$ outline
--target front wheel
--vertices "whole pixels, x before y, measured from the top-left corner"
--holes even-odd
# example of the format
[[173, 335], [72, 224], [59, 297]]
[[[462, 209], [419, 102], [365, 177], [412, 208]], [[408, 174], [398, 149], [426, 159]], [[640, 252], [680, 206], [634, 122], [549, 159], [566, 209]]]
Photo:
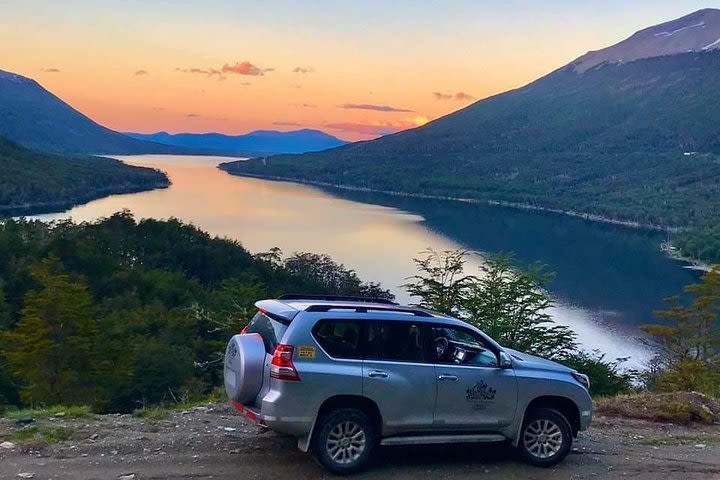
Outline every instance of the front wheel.
[[524, 422], [518, 447], [525, 460], [536, 466], [549, 467], [558, 463], [566, 457], [572, 447], [572, 430], [566, 418], [556, 410], [544, 408], [540, 408], [529, 412]]
[[317, 434], [313, 436], [313, 452], [319, 461], [328, 471], [340, 475], [353, 473], [366, 469], [372, 459], [377, 445], [377, 437], [373, 423], [370, 417], [362, 411], [355, 409], [337, 409], [326, 414], [318, 421]]

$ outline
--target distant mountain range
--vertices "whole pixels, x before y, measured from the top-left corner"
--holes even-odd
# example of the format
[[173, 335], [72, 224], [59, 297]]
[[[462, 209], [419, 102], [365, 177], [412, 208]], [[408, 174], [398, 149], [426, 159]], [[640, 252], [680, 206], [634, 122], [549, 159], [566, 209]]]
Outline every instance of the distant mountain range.
[[488, 98], [420, 127], [366, 142], [353, 143], [327, 152], [274, 156], [266, 160], [224, 164], [220, 167], [234, 174], [285, 178], [351, 187], [469, 199], [568, 212], [661, 227], [703, 227], [718, 222], [720, 206], [720, 10], [708, 9], [641, 31], [614, 46], [585, 55], [525, 87]]
[[82, 154], [136, 154], [159, 153], [191, 153], [186, 149], [134, 139], [100, 125], [76, 110], [33, 80], [20, 75], [0, 70], [0, 135], [29, 148], [48, 152]]
[[259, 155], [275, 153], [301, 153], [318, 151], [343, 145], [347, 143], [333, 136], [318, 130], [300, 130], [288, 132], [270, 131], [255, 131], [245, 135], [231, 136], [216, 133], [198, 134], [183, 133], [174, 135], [163, 132], [151, 134], [130, 133], [125, 134], [103, 127], [75, 109], [31, 79], [17, 74], [0, 70], [0, 135], [29, 148], [47, 152], [77, 154], [188, 154]]
[[171, 134], [164, 132], [150, 134], [132, 133], [125, 133], [130, 137], [141, 140], [153, 142], [180, 147], [213, 151], [222, 154], [238, 154], [257, 155], [283, 153], [296, 153], [315, 152], [344, 145], [348, 143], [319, 130], [304, 129], [286, 132], [267, 130], [260, 130], [241, 135], [233, 136], [216, 133], [195, 134], [189, 133]]

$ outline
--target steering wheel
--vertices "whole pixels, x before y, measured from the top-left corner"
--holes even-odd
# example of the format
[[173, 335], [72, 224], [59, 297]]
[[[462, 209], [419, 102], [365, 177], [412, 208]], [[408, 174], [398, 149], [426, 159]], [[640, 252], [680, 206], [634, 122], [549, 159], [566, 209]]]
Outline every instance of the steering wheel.
[[440, 359], [447, 350], [449, 346], [449, 340], [445, 337], [437, 337], [434, 341], [436, 350], [437, 358]]

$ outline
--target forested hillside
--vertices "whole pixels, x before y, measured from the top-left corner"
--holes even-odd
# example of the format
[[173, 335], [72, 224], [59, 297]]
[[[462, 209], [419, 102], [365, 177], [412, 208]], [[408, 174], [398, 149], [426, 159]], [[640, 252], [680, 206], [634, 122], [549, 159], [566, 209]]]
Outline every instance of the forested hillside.
[[139, 191], [161, 187], [165, 187], [169, 184], [166, 176], [158, 170], [127, 165], [117, 160], [99, 157], [81, 156], [65, 156], [42, 153], [24, 148], [0, 136], [0, 217], [38, 212], [62, 210], [73, 205], [111, 194]]
[[592, 214], [638, 223], [674, 227], [702, 228], [716, 222], [720, 204], [720, 53], [714, 51], [649, 58], [625, 64], [602, 65], [579, 74], [571, 64], [525, 87], [486, 99], [422, 127], [367, 142], [360, 142], [324, 152], [270, 157], [268, 161], [233, 162], [220, 167], [231, 173], [274, 176], [391, 191], [498, 201]]
[[180, 221], [135, 220], [130, 213], [120, 213], [96, 223], [54, 223], [7, 220], [0, 224], [0, 411], [3, 404], [23, 405], [88, 404], [98, 411], [125, 411], [174, 399], [200, 396], [221, 383], [223, 349], [228, 337], [242, 329], [252, 312], [252, 302], [283, 293], [332, 293], [392, 297], [377, 285], [361, 282], [357, 275], [323, 255], [297, 254], [284, 258], [278, 250], [253, 256], [236, 241], [214, 237]]

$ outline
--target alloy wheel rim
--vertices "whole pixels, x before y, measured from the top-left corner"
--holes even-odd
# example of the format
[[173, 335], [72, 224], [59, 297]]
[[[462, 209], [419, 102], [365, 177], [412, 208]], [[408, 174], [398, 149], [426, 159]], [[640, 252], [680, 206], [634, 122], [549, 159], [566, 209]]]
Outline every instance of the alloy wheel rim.
[[536, 458], [545, 459], [552, 457], [559, 452], [563, 444], [563, 438], [562, 431], [556, 423], [550, 420], [544, 419], [539, 419], [532, 422], [526, 426], [523, 437], [524, 446], [527, 451]]
[[366, 447], [366, 436], [364, 431], [360, 425], [351, 421], [346, 421], [337, 424], [333, 427], [328, 436], [326, 444], [326, 449], [329, 456], [333, 461], [342, 464], [349, 464], [359, 459]]

